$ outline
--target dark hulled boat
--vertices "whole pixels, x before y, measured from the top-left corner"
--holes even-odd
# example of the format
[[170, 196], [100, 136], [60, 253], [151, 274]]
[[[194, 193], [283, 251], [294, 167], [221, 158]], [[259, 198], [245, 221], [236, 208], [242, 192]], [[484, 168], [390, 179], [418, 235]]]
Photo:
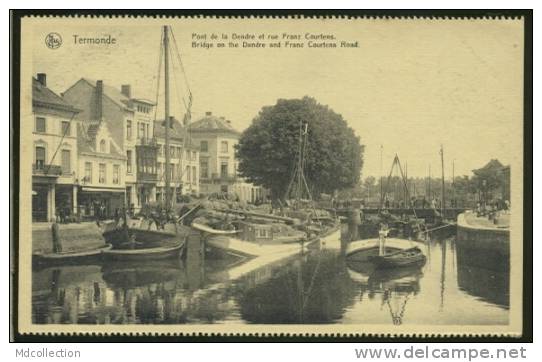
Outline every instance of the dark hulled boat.
[[403, 267], [417, 265], [422, 265], [426, 263], [426, 258], [422, 251], [419, 247], [415, 247], [403, 250], [402, 250], [387, 254], [375, 256], [370, 256], [368, 260], [373, 263], [379, 268], [390, 268]]

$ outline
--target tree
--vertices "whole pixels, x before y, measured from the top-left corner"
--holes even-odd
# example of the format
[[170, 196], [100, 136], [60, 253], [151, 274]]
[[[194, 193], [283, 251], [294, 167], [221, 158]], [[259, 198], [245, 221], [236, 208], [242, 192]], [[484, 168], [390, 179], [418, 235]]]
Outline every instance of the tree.
[[305, 153], [305, 163], [304, 172], [312, 194], [329, 193], [358, 184], [363, 161], [363, 148], [359, 139], [343, 118], [328, 107], [320, 104], [313, 98], [305, 97], [301, 99], [280, 100], [273, 106], [263, 107], [250, 126], [242, 135], [236, 148], [236, 153], [239, 160], [238, 172], [254, 184], [262, 185], [271, 191], [271, 196], [275, 199], [284, 197], [293, 174], [298, 151], [300, 124], [308, 124], [308, 142]]

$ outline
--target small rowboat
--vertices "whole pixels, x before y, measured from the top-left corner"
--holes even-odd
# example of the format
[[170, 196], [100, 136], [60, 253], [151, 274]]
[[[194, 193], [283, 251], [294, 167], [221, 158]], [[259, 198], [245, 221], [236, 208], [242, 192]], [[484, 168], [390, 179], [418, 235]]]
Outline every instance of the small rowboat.
[[106, 244], [102, 247], [88, 250], [73, 252], [47, 253], [36, 252], [32, 256], [34, 263], [41, 264], [56, 264], [72, 262], [79, 262], [83, 260], [100, 257], [104, 251], [108, 251], [112, 248], [112, 244]]
[[191, 226], [195, 229], [199, 231], [200, 231], [215, 235], [231, 235], [236, 234], [240, 232], [240, 230], [223, 230], [215, 229], [203, 224], [199, 223], [193, 222]]
[[426, 258], [422, 251], [419, 247], [415, 247], [407, 249], [398, 251], [388, 254], [377, 256], [371, 256], [367, 259], [372, 262], [379, 268], [389, 268], [409, 266], [416, 265], [422, 265], [426, 262]]

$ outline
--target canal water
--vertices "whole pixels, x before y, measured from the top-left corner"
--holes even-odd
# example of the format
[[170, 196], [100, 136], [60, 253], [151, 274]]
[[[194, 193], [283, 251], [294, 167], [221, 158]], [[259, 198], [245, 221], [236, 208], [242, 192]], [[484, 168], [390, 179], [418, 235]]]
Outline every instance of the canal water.
[[188, 245], [185, 260], [160, 262], [71, 265], [34, 269], [32, 281], [32, 323], [123, 324], [247, 323], [297, 324], [302, 323], [385, 324], [428, 324], [461, 325], [508, 324], [509, 302], [509, 262], [507, 257], [468, 248], [469, 243], [456, 242], [454, 235], [434, 235], [427, 243], [427, 263], [422, 267], [383, 272], [374, 271], [369, 263], [350, 262], [344, 257], [345, 241], [337, 241], [336, 246], [318, 247], [273, 264], [254, 268], [253, 261], [209, 253], [202, 257], [201, 248], [192, 241]]

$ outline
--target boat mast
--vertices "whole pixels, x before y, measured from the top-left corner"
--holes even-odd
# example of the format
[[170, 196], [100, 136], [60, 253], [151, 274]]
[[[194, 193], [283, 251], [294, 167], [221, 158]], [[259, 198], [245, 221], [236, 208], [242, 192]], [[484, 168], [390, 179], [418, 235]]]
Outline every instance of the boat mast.
[[444, 219], [445, 199], [445, 181], [444, 176], [445, 178], [444, 171], [444, 155], [443, 147], [442, 144], [440, 149], [441, 163], [441, 171], [442, 175], [441, 186], [441, 214]]
[[384, 200], [383, 199], [383, 145], [380, 145], [380, 209], [382, 209]]
[[407, 208], [408, 208], [408, 204], [410, 200], [408, 200], [408, 162], [405, 162], [405, 170], [404, 174], [405, 180], [404, 199], [404, 207]]
[[452, 202], [454, 203], [454, 207], [457, 207], [455, 197], [456, 199], [455, 186], [455, 158], [452, 162]]
[[431, 202], [432, 198], [432, 194], [431, 181], [432, 183], [431, 174], [431, 166], [429, 163], [429, 171], [428, 175], [429, 177], [428, 182], [428, 186], [429, 202]]
[[170, 157], [169, 134], [170, 123], [169, 106], [169, 70], [168, 47], [168, 25], [163, 26], [164, 37], [164, 73], [165, 95], [165, 164], [165, 190], [166, 206], [166, 210], [169, 211], [171, 206], [170, 183]]

